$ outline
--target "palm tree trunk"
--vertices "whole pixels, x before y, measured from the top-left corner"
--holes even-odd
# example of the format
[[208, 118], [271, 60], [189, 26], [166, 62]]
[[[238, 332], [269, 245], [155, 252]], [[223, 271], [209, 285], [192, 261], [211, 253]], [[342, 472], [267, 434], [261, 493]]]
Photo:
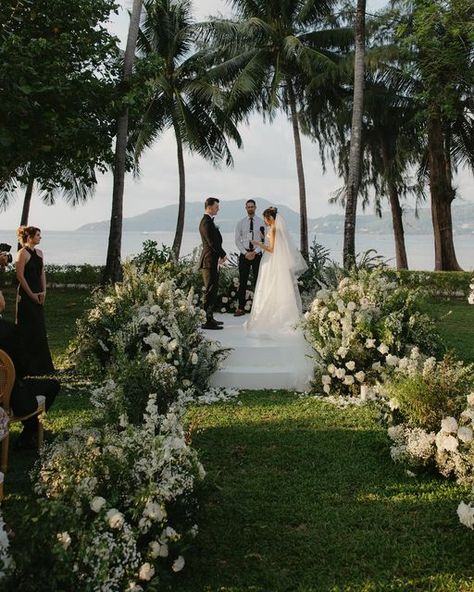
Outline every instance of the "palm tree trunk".
[[353, 103], [350, 146], [348, 178], [346, 188], [346, 202], [344, 228], [343, 263], [345, 268], [351, 267], [355, 261], [355, 236], [357, 203], [360, 181], [362, 122], [363, 110], [365, 69], [364, 65], [365, 43], [365, 20], [366, 0], [357, 0], [355, 28], [355, 50]]
[[[118, 119], [114, 164], [114, 176], [112, 200], [112, 208], [106, 264], [102, 279], [103, 284], [119, 281], [122, 275], [121, 262], [121, 249], [123, 218], [123, 199], [126, 162], [126, 151], [128, 131], [128, 109], [126, 106]], [[124, 59], [124, 66], [122, 84], [125, 93], [128, 89], [129, 83], [131, 78], [143, 0], [133, 0], [133, 4], [128, 33], [127, 42]]]
[[293, 131], [295, 151], [299, 191], [300, 215], [300, 247], [301, 253], [306, 260], [309, 255], [308, 234], [308, 225], [305, 182], [300, 134], [299, 129], [295, 95], [291, 80], [288, 80], [288, 94], [291, 117]]
[[34, 174], [30, 173], [25, 193], [22, 210], [21, 216], [20, 225], [27, 225], [28, 222], [31, 203], [34, 184], [35, 179]]
[[[30, 168], [30, 176], [29, 176], [23, 203], [20, 224], [20, 226], [26, 226], [28, 223], [30, 209], [35, 178]], [[17, 250], [21, 250], [22, 246], [18, 241], [17, 246]]]
[[391, 172], [391, 163], [387, 143], [382, 136], [381, 148], [381, 152], [384, 170], [384, 174], [387, 185], [392, 218], [392, 223], [394, 234], [396, 257], [396, 263], [397, 269], [408, 269], [408, 263], [404, 235], [402, 211], [397, 187], [393, 180]]
[[177, 147], [178, 168], [179, 176], [179, 202], [177, 223], [175, 235], [172, 249], [175, 257], [178, 259], [182, 242], [184, 228], [185, 214], [185, 172], [183, 152], [183, 147], [180, 132], [178, 126], [174, 125]]
[[455, 193], [452, 187], [450, 172], [450, 166], [447, 161], [444, 146], [444, 136], [439, 113], [435, 112], [430, 116], [428, 124], [428, 156], [432, 219], [434, 236], [435, 256], [435, 271], [457, 271], [461, 269], [457, 261], [454, 244], [452, 222], [451, 206]]

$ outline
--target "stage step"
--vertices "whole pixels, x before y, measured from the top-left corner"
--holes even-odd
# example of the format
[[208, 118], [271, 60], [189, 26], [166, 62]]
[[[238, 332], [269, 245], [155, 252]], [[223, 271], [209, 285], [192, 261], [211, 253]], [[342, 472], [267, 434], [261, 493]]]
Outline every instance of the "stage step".
[[245, 317], [236, 318], [230, 315], [216, 315], [216, 319], [224, 321], [224, 329], [219, 331], [206, 331], [207, 337], [218, 342], [225, 348], [233, 348], [227, 358], [223, 361], [222, 366], [211, 378], [211, 386], [217, 386], [256, 390], [265, 389], [276, 389], [307, 390], [309, 373], [308, 368], [312, 366], [312, 362], [308, 359], [295, 359], [295, 350], [287, 340], [284, 345], [273, 339], [259, 339], [248, 336], [244, 327]]

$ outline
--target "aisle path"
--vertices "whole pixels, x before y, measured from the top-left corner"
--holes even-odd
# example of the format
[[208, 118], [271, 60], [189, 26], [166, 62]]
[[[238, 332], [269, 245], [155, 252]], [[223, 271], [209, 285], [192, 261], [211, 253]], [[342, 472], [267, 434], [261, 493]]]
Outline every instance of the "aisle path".
[[[220, 342], [224, 348], [232, 349], [219, 371], [212, 376], [211, 385], [255, 390], [264, 389], [289, 389], [306, 390], [307, 381], [303, 379], [298, 380], [297, 376], [304, 376], [308, 374], [308, 360], [300, 359], [294, 355], [295, 346], [287, 338], [284, 344], [276, 339], [259, 339], [248, 335], [243, 324], [250, 316], [235, 317], [231, 314], [219, 314], [215, 318], [224, 322], [224, 329], [216, 331], [212, 330], [204, 331], [209, 338]], [[308, 355], [312, 351], [308, 345]]]

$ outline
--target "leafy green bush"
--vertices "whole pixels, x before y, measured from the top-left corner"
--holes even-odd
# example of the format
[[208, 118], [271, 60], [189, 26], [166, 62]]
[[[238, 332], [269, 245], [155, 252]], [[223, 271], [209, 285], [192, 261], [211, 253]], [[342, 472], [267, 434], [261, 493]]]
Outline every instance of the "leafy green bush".
[[437, 362], [432, 359], [426, 361], [423, 370], [414, 372], [397, 372], [384, 386], [387, 395], [396, 402], [401, 421], [409, 426], [422, 428], [428, 431], [437, 431], [443, 418], [448, 416], [459, 417], [466, 405], [466, 395], [474, 386], [474, 364], [466, 365], [456, 359], [451, 355], [446, 355], [441, 361]]

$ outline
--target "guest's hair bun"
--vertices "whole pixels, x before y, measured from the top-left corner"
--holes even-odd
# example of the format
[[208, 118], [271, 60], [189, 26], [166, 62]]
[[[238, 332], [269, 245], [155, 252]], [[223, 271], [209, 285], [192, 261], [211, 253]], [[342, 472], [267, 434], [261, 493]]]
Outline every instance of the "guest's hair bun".
[[24, 247], [27, 243], [29, 238], [33, 238], [40, 229], [36, 227], [32, 226], [20, 226], [17, 231], [17, 236], [19, 243]]

